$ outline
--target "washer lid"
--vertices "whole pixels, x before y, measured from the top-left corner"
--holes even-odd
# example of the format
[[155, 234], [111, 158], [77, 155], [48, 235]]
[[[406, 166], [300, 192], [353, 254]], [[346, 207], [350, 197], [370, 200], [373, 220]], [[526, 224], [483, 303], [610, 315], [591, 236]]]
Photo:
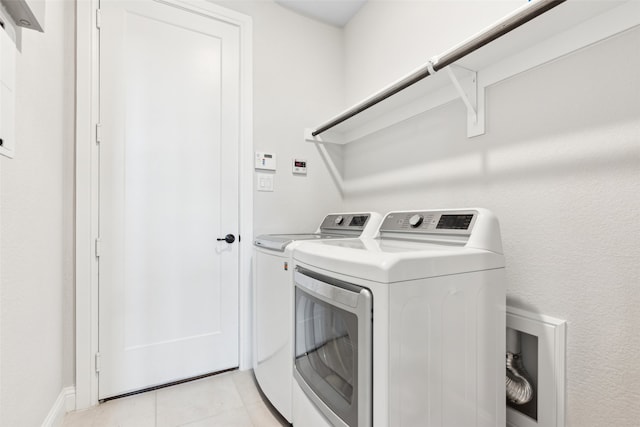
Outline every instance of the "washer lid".
[[294, 251], [293, 259], [315, 267], [356, 278], [383, 283], [389, 283], [499, 268], [505, 267], [503, 255], [480, 249], [469, 248], [461, 245], [423, 242], [384, 238], [385, 239], [346, 239], [334, 241], [301, 242]]
[[261, 247], [273, 250], [284, 251], [285, 247], [293, 241], [310, 240], [327, 239], [344, 238], [344, 235], [323, 233], [306, 233], [304, 234], [268, 234], [257, 236], [254, 241], [255, 246]]

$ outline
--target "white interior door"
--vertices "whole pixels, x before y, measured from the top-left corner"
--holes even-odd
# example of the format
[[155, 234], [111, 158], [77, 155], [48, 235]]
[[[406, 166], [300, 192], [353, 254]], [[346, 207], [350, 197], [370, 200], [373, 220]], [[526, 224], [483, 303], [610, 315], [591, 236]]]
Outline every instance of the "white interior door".
[[230, 233], [237, 237], [238, 223], [239, 71], [239, 32], [237, 27], [216, 20], [204, 13], [192, 11], [182, 2], [177, 6], [171, 2], [102, 0], [100, 35], [100, 163], [99, 344], [100, 358], [99, 399], [238, 366], [238, 244], [215, 240]]

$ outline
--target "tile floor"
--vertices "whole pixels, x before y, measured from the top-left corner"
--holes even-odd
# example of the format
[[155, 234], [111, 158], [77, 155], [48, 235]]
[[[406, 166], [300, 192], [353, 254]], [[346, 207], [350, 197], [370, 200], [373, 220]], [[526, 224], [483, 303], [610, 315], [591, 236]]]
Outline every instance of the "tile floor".
[[66, 415], [62, 427], [172, 427], [177, 426], [200, 427], [280, 427], [289, 425], [270, 405], [259, 391], [252, 371], [232, 371], [218, 375], [128, 397], [112, 400], [85, 411], [73, 412]]

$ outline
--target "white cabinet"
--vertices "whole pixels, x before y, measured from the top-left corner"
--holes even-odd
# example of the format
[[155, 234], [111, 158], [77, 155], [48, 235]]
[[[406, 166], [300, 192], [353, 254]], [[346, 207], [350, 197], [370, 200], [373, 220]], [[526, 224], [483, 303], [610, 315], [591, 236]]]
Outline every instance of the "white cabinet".
[[15, 121], [14, 117], [15, 105], [15, 68], [16, 48], [14, 43], [5, 30], [0, 27], [0, 154], [10, 157], [14, 155], [15, 144], [14, 127]]

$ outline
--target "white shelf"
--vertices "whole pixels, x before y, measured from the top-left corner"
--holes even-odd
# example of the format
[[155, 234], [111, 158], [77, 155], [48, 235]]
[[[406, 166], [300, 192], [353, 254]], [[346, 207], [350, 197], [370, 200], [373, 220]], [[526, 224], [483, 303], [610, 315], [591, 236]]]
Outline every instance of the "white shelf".
[[28, 29], [32, 29], [40, 32], [44, 32], [45, 6], [45, 0], [0, 0], [0, 2], [6, 9], [11, 16], [16, 25]]
[[[468, 136], [475, 136], [484, 133], [484, 91], [486, 87], [505, 79], [640, 25], [640, 1], [634, 0], [618, 1], [590, 1], [568, 0], [458, 60], [450, 67], [460, 83], [462, 91], [469, 101]], [[498, 30], [516, 16], [541, 5], [545, 0], [538, 0], [529, 3], [485, 30], [440, 55], [434, 56], [422, 67], [313, 129], [305, 129], [305, 140], [309, 142], [343, 144], [352, 142], [460, 97], [462, 93], [454, 86], [446, 68], [428, 76], [414, 84], [317, 135], [311, 135], [338, 118], [353, 114], [374, 99], [418, 73], [432, 69], [433, 65], [461, 47], [480, 39]], [[599, 72], [611, 64], [594, 64], [593, 69], [584, 72]]]

